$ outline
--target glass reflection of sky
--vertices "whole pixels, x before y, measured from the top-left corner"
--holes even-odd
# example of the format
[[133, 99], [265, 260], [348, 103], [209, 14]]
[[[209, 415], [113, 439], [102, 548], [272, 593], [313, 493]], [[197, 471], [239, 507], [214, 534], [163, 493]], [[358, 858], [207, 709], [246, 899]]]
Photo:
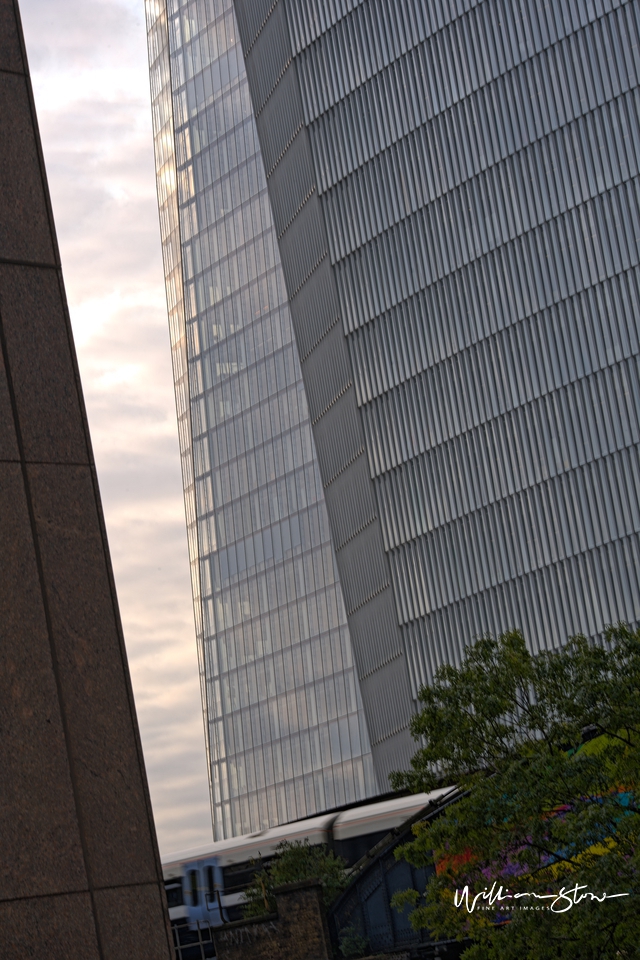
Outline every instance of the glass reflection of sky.
[[[216, 839], [299, 818], [376, 793], [372, 763], [298, 359], [295, 346], [244, 67], [230, 0], [181, 4], [171, 0], [168, 10], [182, 271], [193, 462], [197, 568], [193, 570], [197, 612], [202, 614], [200, 642]], [[183, 451], [191, 441], [181, 436]]]

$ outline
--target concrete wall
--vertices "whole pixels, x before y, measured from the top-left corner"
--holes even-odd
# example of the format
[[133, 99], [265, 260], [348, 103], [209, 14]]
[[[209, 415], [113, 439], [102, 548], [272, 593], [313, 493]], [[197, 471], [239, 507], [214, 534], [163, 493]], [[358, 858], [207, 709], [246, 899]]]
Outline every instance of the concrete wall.
[[0, 0], [0, 421], [0, 955], [5, 960], [43, 957], [53, 960], [169, 960], [171, 952], [157, 846], [94, 465], [75, 357], [17, 7], [13, 0]]

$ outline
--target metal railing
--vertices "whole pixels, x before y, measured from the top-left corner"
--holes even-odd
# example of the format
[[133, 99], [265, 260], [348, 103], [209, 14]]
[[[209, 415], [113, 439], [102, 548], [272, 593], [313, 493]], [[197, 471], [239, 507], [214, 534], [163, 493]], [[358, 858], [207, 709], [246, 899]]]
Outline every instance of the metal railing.
[[215, 957], [215, 950], [212, 929], [208, 921], [194, 921], [189, 924], [172, 924], [172, 929], [175, 953], [175, 960], [210, 960]]

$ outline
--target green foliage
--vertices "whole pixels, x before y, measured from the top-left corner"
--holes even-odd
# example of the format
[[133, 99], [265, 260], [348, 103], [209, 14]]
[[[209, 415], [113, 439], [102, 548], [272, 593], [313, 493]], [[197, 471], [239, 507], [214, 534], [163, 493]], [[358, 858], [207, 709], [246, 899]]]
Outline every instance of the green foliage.
[[324, 903], [327, 907], [347, 885], [346, 862], [324, 848], [312, 846], [307, 841], [283, 842], [278, 845], [274, 859], [265, 866], [260, 862], [254, 878], [245, 891], [246, 902], [244, 906], [244, 917], [254, 917], [276, 910], [274, 888], [286, 884], [311, 879], [318, 879], [321, 883]]
[[[636, 805], [640, 771], [640, 633], [621, 623], [605, 631], [604, 646], [592, 644], [581, 636], [573, 637], [561, 651], [531, 655], [518, 631], [481, 639], [468, 649], [462, 666], [441, 668], [432, 687], [421, 690], [422, 711], [412, 721], [412, 735], [424, 744], [413, 759], [411, 771], [392, 775], [395, 789], [430, 790], [440, 782], [457, 783], [464, 795], [438, 819], [414, 826], [415, 839], [396, 853], [418, 866], [436, 862], [438, 870], [422, 899], [415, 890], [394, 897], [394, 907], [415, 906], [410, 919], [415, 928], [427, 927], [438, 937], [472, 938], [473, 944], [464, 954], [465, 960], [604, 960], [640, 956], [640, 913], [637, 896], [640, 855], [640, 813]], [[562, 913], [516, 909], [509, 914], [509, 905], [549, 904], [529, 898], [503, 901], [501, 916], [497, 911], [468, 913], [454, 904], [454, 892], [468, 884], [472, 895], [490, 887], [494, 881], [512, 894], [530, 892], [542, 895], [578, 884], [597, 895], [627, 893], [632, 895], [599, 903], [585, 901]]]
[[340, 931], [339, 937], [339, 948], [342, 955], [347, 960], [351, 960], [351, 958], [359, 958], [364, 956], [368, 946], [368, 942], [366, 938], [360, 935], [354, 926], [349, 926]]

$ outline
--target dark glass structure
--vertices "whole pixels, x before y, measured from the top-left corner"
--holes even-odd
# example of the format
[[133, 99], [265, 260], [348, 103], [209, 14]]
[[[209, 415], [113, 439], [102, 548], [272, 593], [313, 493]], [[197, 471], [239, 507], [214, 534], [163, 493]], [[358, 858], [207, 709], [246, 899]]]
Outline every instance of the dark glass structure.
[[638, 481], [640, 264], [640, 3], [625, 0], [234, 0], [334, 542], [378, 775], [382, 778], [410, 751], [405, 705], [443, 662], [458, 662], [464, 645], [477, 633], [521, 626], [533, 649], [555, 646], [576, 630], [595, 636], [608, 621], [640, 618]]
[[182, 463], [215, 839], [252, 832], [371, 796], [378, 791], [310, 421], [243, 62], [231, 0], [200, 0], [196, 3], [147, 2], [147, 16], [158, 191]]

